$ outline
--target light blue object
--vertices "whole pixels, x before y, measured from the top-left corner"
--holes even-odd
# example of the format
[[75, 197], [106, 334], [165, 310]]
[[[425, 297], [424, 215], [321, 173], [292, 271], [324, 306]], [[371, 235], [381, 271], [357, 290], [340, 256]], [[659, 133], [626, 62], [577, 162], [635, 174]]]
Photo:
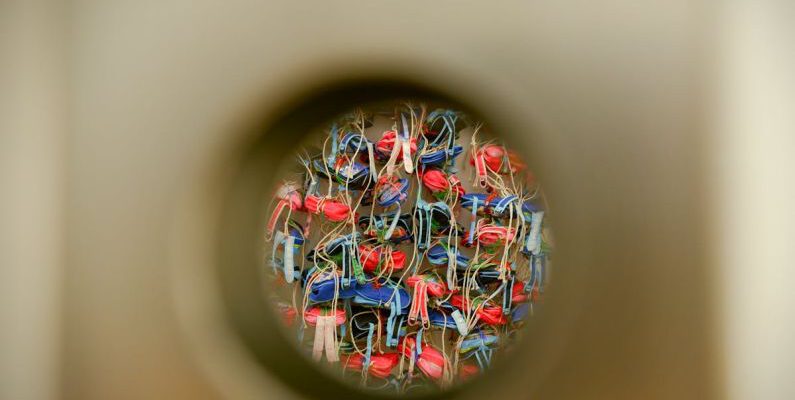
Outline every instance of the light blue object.
[[369, 368], [371, 357], [372, 349], [373, 333], [374, 335], [375, 326], [373, 323], [369, 323], [369, 329], [367, 339], [367, 347], [364, 361], [363, 365], [363, 369], [366, 370]]

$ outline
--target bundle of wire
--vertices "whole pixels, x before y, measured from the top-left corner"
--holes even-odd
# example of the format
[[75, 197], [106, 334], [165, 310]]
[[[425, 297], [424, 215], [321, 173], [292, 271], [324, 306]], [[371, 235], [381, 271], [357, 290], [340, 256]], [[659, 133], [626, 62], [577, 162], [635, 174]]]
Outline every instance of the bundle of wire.
[[546, 205], [538, 185], [518, 155], [493, 139], [481, 139], [486, 135], [484, 127], [456, 110], [439, 108], [429, 112], [427, 105], [398, 102], [386, 106], [357, 110], [332, 122], [323, 134], [322, 148], [298, 155], [301, 172], [284, 180], [277, 190], [267, 225], [269, 267], [264, 270], [281, 290], [271, 290], [276, 300], [284, 321], [315, 360], [337, 365], [343, 375], [353, 376], [365, 387], [402, 393], [429, 387], [445, 388], [484, 372], [507, 349], [543, 292], [549, 265], [550, 236], [546, 227]]

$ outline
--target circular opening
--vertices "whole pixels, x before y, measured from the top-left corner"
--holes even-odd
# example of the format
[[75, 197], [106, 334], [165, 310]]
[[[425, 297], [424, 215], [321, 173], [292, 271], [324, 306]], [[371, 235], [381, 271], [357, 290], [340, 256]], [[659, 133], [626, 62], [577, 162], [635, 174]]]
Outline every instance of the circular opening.
[[502, 141], [510, 138], [496, 133], [465, 106], [415, 86], [387, 83], [332, 87], [281, 112], [245, 158], [241, 179], [236, 183], [225, 215], [221, 270], [222, 289], [232, 324], [248, 347], [269, 371], [304, 394], [320, 397], [414, 394], [432, 397], [484, 373], [512, 347], [533, 303], [538, 300], [545, 276], [549, 234], [543, 229], [545, 201], [522, 157]]

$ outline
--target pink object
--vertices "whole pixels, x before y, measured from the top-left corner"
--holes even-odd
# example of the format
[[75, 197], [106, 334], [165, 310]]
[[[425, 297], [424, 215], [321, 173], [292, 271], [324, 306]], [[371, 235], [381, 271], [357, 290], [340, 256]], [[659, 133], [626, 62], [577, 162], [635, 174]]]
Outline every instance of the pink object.
[[336, 222], [345, 221], [350, 215], [351, 211], [350, 207], [340, 202], [334, 200], [330, 200], [312, 195], [307, 195], [304, 201], [304, 204], [307, 211], [313, 214], [323, 214], [329, 221]]
[[315, 326], [318, 320], [318, 317], [327, 316], [334, 316], [336, 325], [340, 325], [345, 323], [346, 319], [345, 310], [335, 310], [332, 312], [325, 311], [318, 307], [313, 307], [305, 311], [304, 316], [304, 320], [311, 326]]
[[433, 193], [442, 192], [447, 190], [450, 186], [448, 179], [446, 174], [440, 170], [436, 169], [431, 169], [426, 171], [422, 175], [422, 181], [425, 187], [429, 189]]
[[[365, 272], [375, 273], [382, 256], [382, 247], [375, 248], [367, 245], [359, 245], [359, 259]], [[399, 250], [391, 250], [391, 263], [383, 266], [382, 270], [402, 270], [405, 265], [406, 256], [405, 253]]]
[[[421, 344], [422, 348], [421, 354], [417, 356], [416, 365], [426, 376], [435, 380], [440, 380], [443, 376], [445, 364], [445, 359], [441, 352], [427, 344]], [[412, 337], [407, 337], [398, 345], [398, 349], [404, 357], [412, 358], [416, 350], [416, 340]]]
[[[393, 368], [398, 364], [399, 360], [400, 354], [396, 352], [391, 353], [377, 354], [371, 355], [368, 369], [368, 373], [374, 377], [385, 378], [389, 376]], [[363, 369], [364, 357], [361, 353], [354, 353], [347, 358], [345, 362], [345, 368], [360, 371]]]
[[[482, 322], [488, 325], [503, 325], [507, 323], [507, 319], [503, 312], [502, 307], [490, 305], [486, 304], [476, 312]], [[461, 309], [467, 312], [470, 312], [470, 306], [469, 302], [465, 300], [463, 296], [456, 294], [451, 297], [450, 302], [454, 307]]]

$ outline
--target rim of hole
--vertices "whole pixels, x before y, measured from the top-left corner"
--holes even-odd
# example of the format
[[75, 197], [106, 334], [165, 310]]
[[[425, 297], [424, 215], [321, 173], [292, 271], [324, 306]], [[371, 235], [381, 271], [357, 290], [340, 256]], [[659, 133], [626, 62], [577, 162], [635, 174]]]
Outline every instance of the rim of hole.
[[[522, 146], [515, 146], [517, 139], [500, 120], [481, 113], [478, 107], [445, 89], [406, 79], [372, 77], [327, 82], [308, 88], [282, 103], [279, 109], [257, 121], [250, 127], [254, 140], [241, 150], [240, 162], [224, 202], [220, 222], [218, 256], [215, 264], [224, 315], [234, 334], [260, 365], [296, 393], [312, 398], [339, 398], [356, 399], [397, 397], [391, 394], [359, 389], [323, 371], [321, 367], [300, 353], [296, 344], [288, 338], [276, 312], [262, 293], [263, 285], [260, 275], [263, 260], [261, 235], [267, 220], [264, 207], [279, 179], [274, 168], [290, 158], [301, 139], [315, 128], [353, 107], [360, 105], [405, 98], [419, 99], [453, 105], [462, 111], [487, 123], [507, 143], [528, 159], [528, 165], [534, 170], [533, 154]], [[525, 323], [523, 335], [514, 345], [518, 348], [475, 379], [450, 388], [411, 396], [415, 398], [431, 399], [457, 396], [487, 381], [509, 383], [506, 372], [517, 356], [530, 352], [517, 350], [537, 347], [530, 333], [544, 326], [544, 310]]]

